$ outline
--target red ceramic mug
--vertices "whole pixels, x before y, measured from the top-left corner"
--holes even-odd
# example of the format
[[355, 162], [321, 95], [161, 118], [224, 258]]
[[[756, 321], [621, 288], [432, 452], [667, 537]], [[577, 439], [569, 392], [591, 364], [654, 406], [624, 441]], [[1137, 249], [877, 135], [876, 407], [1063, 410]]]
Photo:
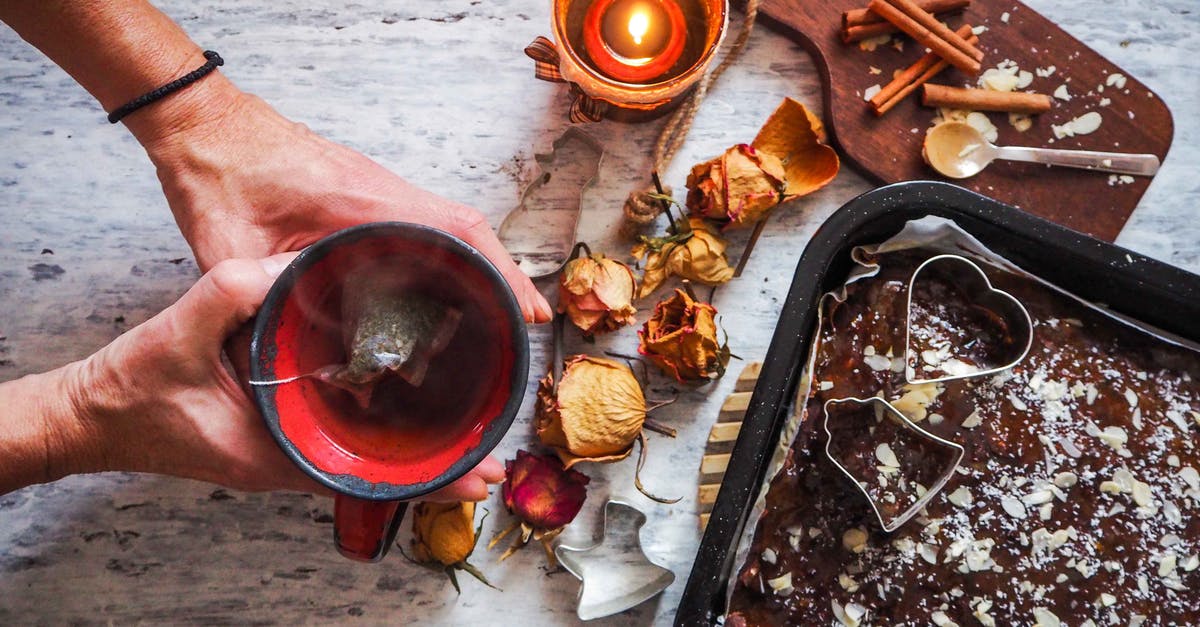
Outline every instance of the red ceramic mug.
[[407, 506], [404, 502], [447, 486], [477, 465], [498, 443], [509, 428], [524, 396], [529, 364], [528, 337], [521, 309], [503, 276], [481, 252], [443, 231], [415, 224], [390, 222], [365, 224], [334, 233], [304, 250], [276, 280], [256, 318], [251, 348], [251, 381], [284, 381], [346, 360], [340, 321], [341, 284], [350, 273], [393, 269], [405, 287], [460, 311], [464, 315], [447, 347], [433, 358], [421, 387], [397, 385], [377, 387], [367, 415], [347, 392], [311, 377], [253, 388], [256, 402], [272, 435], [284, 451], [302, 470], [337, 493], [335, 505], [335, 541], [341, 554], [360, 561], [379, 561], [390, 548]]

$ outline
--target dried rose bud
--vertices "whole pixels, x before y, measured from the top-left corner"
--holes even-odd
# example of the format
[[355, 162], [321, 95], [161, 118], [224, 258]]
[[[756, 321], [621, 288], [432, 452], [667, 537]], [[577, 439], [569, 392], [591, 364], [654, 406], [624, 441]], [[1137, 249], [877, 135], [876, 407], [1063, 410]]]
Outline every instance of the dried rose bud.
[[633, 255], [638, 259], [646, 258], [645, 269], [639, 288], [637, 298], [646, 298], [668, 277], [672, 275], [707, 285], [718, 285], [729, 281], [734, 273], [725, 254], [727, 243], [708, 222], [701, 218], [691, 217], [689, 221], [690, 231], [666, 238], [648, 239], [634, 248]]
[[608, 332], [633, 323], [636, 309], [631, 303], [635, 289], [634, 275], [627, 265], [600, 254], [570, 260], [562, 271], [559, 288], [559, 312], [567, 314], [573, 324], [589, 336]]
[[519, 449], [515, 460], [506, 462], [506, 479], [502, 486], [502, 494], [505, 504], [512, 513], [516, 515], [527, 530], [546, 532], [560, 529], [571, 522], [580, 511], [586, 496], [586, 487], [590, 478], [575, 470], [567, 469], [558, 458], [548, 455], [534, 455]]
[[413, 517], [413, 549], [415, 560], [422, 562], [438, 562], [447, 566], [453, 565], [466, 560], [472, 552], [476, 541], [474, 525], [475, 502], [445, 503], [421, 502], [414, 507]]
[[493, 587], [483, 574], [467, 561], [474, 550], [482, 523], [475, 527], [474, 518], [476, 506], [473, 502], [444, 503], [422, 502], [415, 505], [412, 520], [413, 539], [412, 544], [415, 561], [436, 566], [446, 574], [456, 589], [461, 592], [455, 571], [464, 570], [489, 587]]
[[782, 201], [785, 189], [783, 164], [778, 157], [757, 150], [749, 144], [739, 144], [727, 150], [719, 157], [694, 166], [687, 179], [687, 206], [693, 213], [726, 223], [730, 226], [744, 226], [757, 222]]
[[718, 330], [715, 320], [717, 310], [710, 304], [696, 300], [683, 290], [677, 289], [672, 296], [657, 304], [650, 318], [639, 332], [639, 353], [646, 356], [666, 373], [681, 381], [707, 380], [723, 374], [730, 356], [727, 346], [718, 341]]
[[629, 456], [646, 419], [645, 399], [641, 388], [632, 371], [624, 364], [608, 359], [578, 355], [565, 362], [562, 377], [555, 394], [552, 372], [541, 380], [537, 394], [536, 421], [537, 433], [543, 444], [553, 448], [568, 469], [580, 461], [605, 462], [619, 461]]

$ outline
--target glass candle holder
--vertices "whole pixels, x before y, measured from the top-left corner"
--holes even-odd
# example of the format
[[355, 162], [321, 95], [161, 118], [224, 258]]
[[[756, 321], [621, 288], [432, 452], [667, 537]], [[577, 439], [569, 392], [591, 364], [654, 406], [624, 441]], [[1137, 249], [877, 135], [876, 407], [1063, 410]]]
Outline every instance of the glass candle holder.
[[553, 46], [557, 53], [557, 73], [576, 90], [578, 101], [572, 111], [572, 120], [580, 109], [595, 119], [602, 117], [631, 120], [648, 118], [667, 111], [698, 83], [713, 61], [727, 28], [728, 0], [552, 0]]

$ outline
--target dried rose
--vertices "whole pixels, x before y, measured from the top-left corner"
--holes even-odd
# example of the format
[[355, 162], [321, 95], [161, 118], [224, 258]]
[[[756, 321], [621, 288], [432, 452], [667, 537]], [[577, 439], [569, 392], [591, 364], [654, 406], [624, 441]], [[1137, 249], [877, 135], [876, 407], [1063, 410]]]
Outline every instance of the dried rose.
[[739, 144], [727, 150], [719, 157], [694, 166], [687, 177], [687, 206], [693, 213], [736, 226], [751, 224], [758, 221], [770, 210], [782, 201], [785, 187], [783, 163], [777, 157], [757, 150], [749, 144]]
[[415, 506], [412, 521], [413, 537], [412, 544], [415, 561], [440, 565], [450, 579], [456, 590], [460, 590], [455, 570], [464, 570], [487, 585], [492, 586], [479, 570], [467, 562], [475, 547], [482, 523], [482, 518], [478, 526], [474, 526], [475, 502], [442, 503], [422, 502]]
[[629, 456], [646, 419], [646, 405], [642, 389], [630, 368], [624, 364], [608, 359], [578, 355], [565, 362], [562, 377], [555, 392], [552, 372], [541, 380], [537, 394], [536, 417], [537, 433], [543, 444], [553, 448], [568, 469], [580, 461], [611, 462], [623, 460]]
[[474, 520], [475, 502], [445, 503], [421, 502], [414, 507], [413, 520], [413, 549], [415, 560], [422, 562], [438, 562], [447, 566], [454, 565], [467, 559], [473, 550], [475, 543]]
[[635, 289], [634, 275], [627, 265], [600, 254], [570, 260], [562, 271], [559, 288], [559, 312], [567, 314], [573, 324], [589, 336], [605, 333], [633, 323], [636, 310], [631, 303]]
[[707, 380], [724, 374], [730, 355], [727, 347], [718, 340], [718, 330], [715, 320], [717, 310], [710, 304], [696, 300], [684, 290], [676, 289], [674, 295], [657, 304], [650, 318], [639, 332], [639, 353], [646, 356], [666, 373], [681, 381]]
[[797, 101], [787, 98], [773, 113], [751, 144], [739, 144], [729, 149], [719, 157], [694, 166], [687, 180], [687, 206], [693, 213], [725, 223], [731, 227], [750, 225], [761, 220], [778, 204], [810, 193], [822, 187], [834, 178], [839, 168], [839, 161], [835, 151], [823, 143], [823, 128], [819, 120]]
[[551, 456], [534, 455], [519, 449], [516, 459], [506, 462], [506, 479], [502, 486], [502, 494], [506, 507], [521, 519], [522, 525], [537, 531], [552, 531], [560, 529], [571, 522], [581, 509], [586, 496], [586, 487], [590, 478], [575, 470], [567, 469], [559, 459]]
[[708, 285], [718, 285], [730, 280], [734, 273], [725, 254], [727, 243], [708, 222], [701, 218], [692, 217], [688, 220], [690, 231], [663, 238], [647, 239], [633, 249], [633, 255], [638, 259], [646, 258], [645, 269], [639, 288], [637, 298], [643, 298], [649, 295], [668, 277], [672, 275]]

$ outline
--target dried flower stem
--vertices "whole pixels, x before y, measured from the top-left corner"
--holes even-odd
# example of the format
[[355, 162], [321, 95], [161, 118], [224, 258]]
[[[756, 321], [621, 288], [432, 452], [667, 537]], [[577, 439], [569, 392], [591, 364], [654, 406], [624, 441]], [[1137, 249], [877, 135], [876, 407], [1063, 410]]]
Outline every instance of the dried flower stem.
[[673, 504], [679, 502], [682, 498], [669, 499], [657, 496], [650, 493], [646, 490], [640, 479], [640, 473], [643, 467], [645, 459], [647, 447], [647, 441], [644, 433], [640, 433], [638, 437], [638, 441], [640, 445], [639, 457], [635, 471], [635, 487], [644, 495], [654, 501], [665, 504]]
[[564, 340], [566, 315], [560, 312], [555, 314], [553, 321], [552, 334], [552, 362], [551, 369], [553, 378], [552, 385], [552, 390], [557, 397], [558, 387], [563, 376], [563, 364], [565, 357]]
[[673, 438], [677, 437], [677, 430], [652, 419], [648, 417], [643, 422], [644, 429], [645, 428], [667, 436]]
[[663, 401], [656, 401], [650, 406], [646, 410], [648, 413], [660, 408], [671, 404], [677, 401], [677, 397]]
[[491, 541], [487, 544], [487, 549], [490, 550], [504, 538], [518, 528], [521, 524], [520, 520], [515, 520], [513, 523], [493, 537]]
[[767, 214], [763, 219], [757, 222], [737, 265], [733, 275], [735, 278], [740, 277], [771, 214]]
[[671, 209], [671, 203], [666, 200], [666, 194], [657, 170], [652, 170], [651, 177], [656, 190], [659, 196], [659, 200], [662, 206], [663, 210], [668, 216], [668, 223], [667, 232], [673, 235], [677, 234], [677, 227], [675, 218]]

